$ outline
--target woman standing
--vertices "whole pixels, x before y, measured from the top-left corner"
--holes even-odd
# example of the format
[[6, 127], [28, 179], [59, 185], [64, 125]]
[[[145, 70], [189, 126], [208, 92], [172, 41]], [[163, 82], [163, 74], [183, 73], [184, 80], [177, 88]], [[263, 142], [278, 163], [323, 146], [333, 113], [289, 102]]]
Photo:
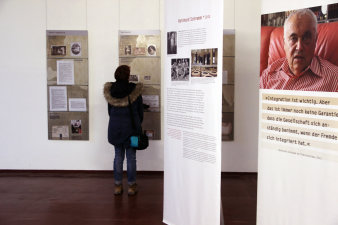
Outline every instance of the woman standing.
[[[110, 117], [108, 127], [108, 140], [110, 144], [114, 145], [115, 149], [114, 168], [114, 174], [115, 186], [114, 195], [121, 195], [123, 191], [122, 181], [123, 171], [123, 162], [126, 154], [127, 160], [128, 193], [128, 195], [134, 195], [137, 193], [136, 174], [136, 149], [130, 146], [130, 136], [137, 134], [141, 132], [141, 124], [143, 120], [143, 105], [141, 92], [143, 88], [143, 83], [134, 84], [129, 82], [130, 71], [130, 67], [126, 65], [121, 65], [116, 70], [114, 75], [116, 82], [107, 82], [104, 86], [104, 96], [108, 103], [108, 113]], [[131, 117], [132, 115], [134, 117], [135, 125], [135, 130], [133, 127]], [[129, 97], [131, 106], [129, 106], [128, 96]], [[133, 115], [130, 114], [132, 110]]]

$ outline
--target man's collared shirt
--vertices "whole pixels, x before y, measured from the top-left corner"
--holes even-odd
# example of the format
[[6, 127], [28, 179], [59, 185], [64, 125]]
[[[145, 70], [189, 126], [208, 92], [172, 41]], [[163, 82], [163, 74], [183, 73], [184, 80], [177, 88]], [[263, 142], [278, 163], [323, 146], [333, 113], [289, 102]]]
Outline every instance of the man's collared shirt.
[[296, 76], [290, 72], [288, 62], [285, 57], [278, 60], [271, 64], [268, 68], [264, 70], [260, 79], [260, 88], [265, 89], [297, 90], [308, 91], [338, 92], [338, 67], [335, 65], [317, 56], [314, 56], [311, 63], [300, 75]]

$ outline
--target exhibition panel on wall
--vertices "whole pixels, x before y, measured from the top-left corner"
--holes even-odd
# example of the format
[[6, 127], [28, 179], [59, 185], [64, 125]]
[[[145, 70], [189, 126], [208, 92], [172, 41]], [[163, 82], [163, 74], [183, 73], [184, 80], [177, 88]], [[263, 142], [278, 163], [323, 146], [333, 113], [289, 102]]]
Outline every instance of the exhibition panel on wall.
[[222, 101], [222, 71], [223, 3], [219, 1], [178, 1], [165, 1], [165, 33], [167, 45], [165, 62], [164, 87], [164, 171], [164, 222], [168, 224], [192, 224], [196, 225], [203, 224], [220, 224], [220, 184], [221, 162], [221, 145]]
[[260, 114], [258, 186], [258, 201], [257, 224], [261, 225], [280, 224], [302, 224], [313, 225], [322, 224], [335, 225], [338, 220], [338, 151], [338, 56], [335, 50], [338, 42], [338, 20], [336, 11], [338, 4], [326, 4], [324, 5], [313, 5], [307, 9], [303, 7], [290, 8], [286, 11], [275, 11], [262, 15], [261, 46]]
[[47, 74], [48, 96], [48, 138], [51, 140], [89, 140], [89, 124], [88, 101], [88, 31], [47, 31]]
[[143, 87], [142, 95], [144, 107], [144, 119], [142, 123], [143, 129], [150, 140], [161, 140], [161, 114], [160, 110], [161, 88], [161, 46], [160, 31], [156, 30], [134, 31], [129, 31], [125, 30], [119, 32], [119, 65], [129, 65], [131, 70], [130, 81], [133, 82], [142, 82], [144, 86]]

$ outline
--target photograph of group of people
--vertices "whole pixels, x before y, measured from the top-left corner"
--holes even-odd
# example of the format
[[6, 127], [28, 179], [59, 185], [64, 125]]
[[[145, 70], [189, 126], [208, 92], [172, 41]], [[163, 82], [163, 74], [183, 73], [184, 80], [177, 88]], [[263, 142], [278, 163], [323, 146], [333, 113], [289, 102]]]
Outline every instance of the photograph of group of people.
[[206, 66], [217, 65], [217, 49], [213, 48], [215, 49], [199, 49], [193, 50], [191, 51], [192, 65]]
[[[306, 91], [338, 92], [338, 55], [336, 52], [336, 46], [338, 42], [338, 18], [334, 17], [338, 13], [333, 13], [332, 9], [336, 9], [338, 4], [327, 5], [270, 14], [262, 15], [261, 60], [260, 89], [267, 89], [293, 90]], [[280, 21], [284, 22], [281, 25]], [[273, 48], [268, 46], [274, 46]]]
[[188, 58], [182, 58], [180, 59], [171, 59], [171, 80], [174, 81], [188, 81], [189, 79], [189, 74], [190, 62], [189, 64], [190, 59]]
[[217, 75], [217, 50], [218, 49], [215, 48], [211, 49], [196, 49], [191, 51], [192, 65], [191, 72], [191, 76], [194, 77], [216, 77]]

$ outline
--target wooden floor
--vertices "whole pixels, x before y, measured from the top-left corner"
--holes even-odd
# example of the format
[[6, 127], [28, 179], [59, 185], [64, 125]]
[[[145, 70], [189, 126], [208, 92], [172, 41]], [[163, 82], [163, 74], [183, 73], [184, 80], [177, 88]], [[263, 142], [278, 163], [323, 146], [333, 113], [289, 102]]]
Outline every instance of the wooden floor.
[[[111, 172], [40, 172], [0, 171], [0, 225], [107, 225], [162, 225], [163, 207], [163, 172], [138, 172], [139, 194], [133, 197], [128, 197], [126, 193], [116, 198], [113, 194], [113, 181]], [[222, 178], [222, 200], [225, 225], [256, 225], [256, 207], [257, 173], [223, 173]]]

